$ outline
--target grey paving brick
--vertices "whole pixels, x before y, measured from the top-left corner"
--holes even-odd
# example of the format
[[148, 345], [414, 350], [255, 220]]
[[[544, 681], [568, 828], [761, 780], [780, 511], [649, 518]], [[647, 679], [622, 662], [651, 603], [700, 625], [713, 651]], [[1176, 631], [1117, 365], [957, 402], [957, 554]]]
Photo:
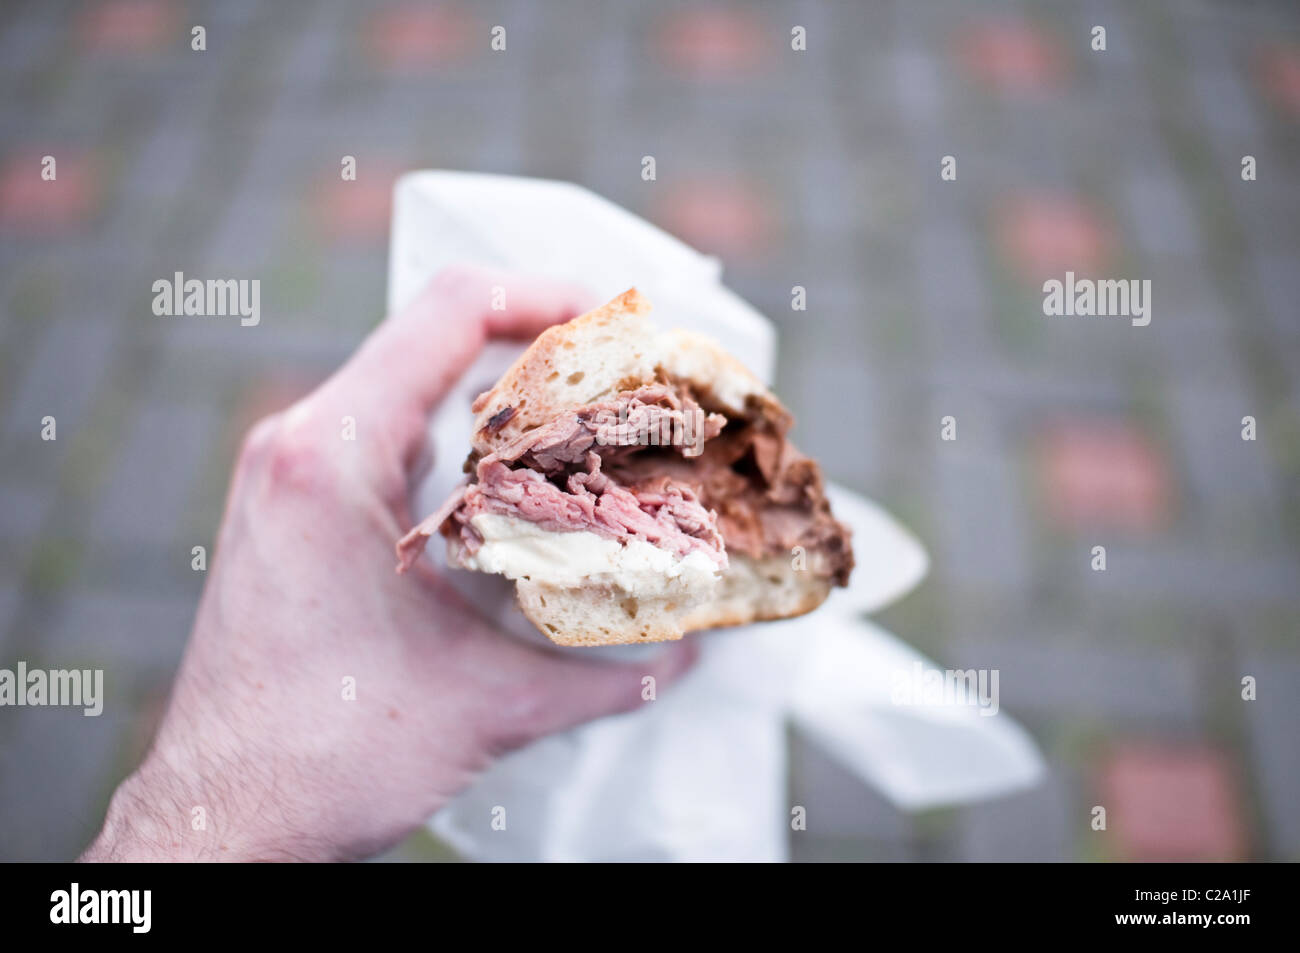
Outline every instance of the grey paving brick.
[[1199, 120], [1215, 133], [1209, 138], [1229, 149], [1259, 138], [1261, 125], [1255, 92], [1248, 86], [1249, 74], [1240, 69], [1238, 57], [1246, 53], [1230, 38], [1226, 43], [1219, 32], [1179, 17], [1175, 22], [1174, 31], [1185, 55], [1197, 66], [1187, 72], [1189, 89], [1199, 110]]
[[804, 840], [831, 840], [852, 839], [869, 843], [874, 849], [889, 855], [901, 856], [911, 853], [912, 826], [909, 817], [886, 800], [812, 742], [796, 736], [791, 749], [791, 805], [803, 806], [807, 812], [808, 829], [791, 835], [791, 848], [797, 856]]
[[1276, 248], [1261, 248], [1257, 247], [1255, 253], [1251, 257], [1252, 273], [1249, 277], [1254, 280], [1254, 287], [1265, 309], [1272, 333], [1288, 344], [1293, 346], [1300, 341], [1300, 322], [1297, 318], [1296, 309], [1297, 294], [1300, 290], [1300, 276], [1297, 276], [1294, 257]]
[[[309, 194], [310, 180], [305, 178], [293, 188], [272, 193], [262, 193], [239, 190], [220, 211], [216, 225], [210, 231], [202, 252], [203, 260], [225, 266], [222, 274], [200, 275], [205, 278], [258, 278], [258, 265], [267, 261], [272, 255], [275, 238], [298, 207], [297, 196]], [[186, 271], [183, 261], [176, 266]], [[192, 276], [200, 276], [191, 267]]]
[[963, 861], [992, 863], [1061, 862], [1074, 859], [1078, 831], [1086, 830], [1087, 816], [1067, 767], [1053, 763], [1041, 784], [1032, 789], [963, 808], [960, 813], [957, 855]]
[[8, 660], [16, 647], [16, 639], [12, 630], [23, 596], [17, 582], [6, 581], [0, 582], [0, 659]]
[[[41, 449], [57, 453], [78, 430], [86, 426], [92, 400], [105, 378], [117, 341], [113, 326], [88, 314], [77, 318], [67, 317], [53, 319], [42, 333], [33, 354], [24, 363], [22, 382], [6, 414], [4, 429], [6, 453], [34, 454]], [[47, 414], [56, 417], [58, 440], [51, 442], [40, 441], [41, 421]]]
[[[929, 482], [932, 488], [931, 502], [942, 536], [936, 541], [935, 569], [944, 579], [958, 584], [1022, 592], [1028, 581], [1027, 518], [1023, 502], [1025, 497], [1015, 460], [1003, 444], [992, 404], [977, 393], [950, 390], [940, 393], [931, 405], [928, 423], [934, 444]], [[956, 440], [941, 440], [940, 421], [948, 415], [956, 418]]]
[[1127, 229], [1141, 253], [1152, 256], [1194, 256], [1201, 252], [1199, 225], [1183, 191], [1183, 184], [1167, 174], [1167, 163], [1145, 165], [1124, 181], [1122, 211], [1126, 218]]
[[935, 56], [924, 49], [904, 47], [893, 51], [889, 58], [894, 77], [894, 89], [901, 107], [900, 112], [907, 117], [908, 126], [915, 130], [932, 128], [941, 121], [945, 99], [937, 62]]
[[1199, 693], [1197, 659], [1186, 650], [1162, 651], [1138, 648], [1124, 649], [1100, 645], [1082, 632], [1056, 634], [1036, 630], [1017, 637], [991, 637], [965, 633], [957, 634], [945, 663], [955, 668], [998, 669], [1001, 707], [1014, 715], [1018, 712], [1055, 712], [1059, 717], [1089, 719], [1094, 725], [1124, 726], [1130, 724], [1199, 724], [1204, 702]]
[[[817, 353], [789, 363], [779, 372], [783, 388], [797, 417], [795, 438], [801, 448], [821, 460], [827, 472], [844, 479], [853, 478], [869, 482], [879, 466], [884, 452], [880, 412], [880, 395], [871, 378], [851, 351], [827, 353], [820, 348]], [[830, 375], [844, 383], [832, 392], [820, 385]]]
[[1223, 536], [1200, 535], [1200, 544], [1137, 548], [1120, 540], [1111, 542], [1107, 550], [1107, 571], [1091, 579], [1098, 593], [1124, 593], [1158, 603], [1231, 612], [1238, 609], [1295, 604], [1296, 579], [1300, 579], [1300, 561], [1284, 549], [1263, 549], [1231, 540], [1228, 524], [1221, 528]]
[[7, 76], [24, 77], [35, 71], [56, 47], [59, 41], [59, 32], [53, 19], [42, 20], [20, 19], [6, 24], [6, 29], [0, 32], [0, 69]]
[[159, 125], [143, 144], [137, 156], [127, 169], [122, 182], [123, 206], [127, 208], [136, 203], [145, 202], [152, 196], [162, 195], [175, 198], [186, 185], [202, 157], [206, 134], [201, 121], [200, 103], [192, 103], [189, 109], [176, 108], [164, 125]]
[[118, 452], [116, 466], [97, 502], [97, 513], [91, 520], [90, 535], [97, 539], [138, 540], [166, 544], [176, 540], [187, 524], [186, 508], [195, 489], [198, 475], [218, 434], [216, 414], [199, 406], [155, 403], [140, 410]]
[[1249, 653], [1244, 660], [1242, 674], [1254, 675], [1257, 681], [1257, 700], [1240, 702], [1258, 776], [1268, 839], [1267, 849], [1270, 859], [1293, 862], [1300, 858], [1300, 745], [1296, 745], [1296, 732], [1300, 722], [1300, 664], [1295, 657]]
[[1235, 388], [1208, 389], [1204, 383], [1184, 379], [1172, 382], [1167, 389], [1171, 399], [1167, 407], [1183, 463], [1179, 479], [1190, 497], [1185, 503], [1190, 514], [1221, 538], [1277, 539], [1280, 495], [1266, 440], [1243, 441], [1241, 419], [1247, 415], [1261, 417], [1254, 395]]
[[115, 691], [132, 698], [143, 689], [166, 683], [177, 667], [193, 621], [196, 603], [192, 598], [179, 597], [171, 593], [126, 592], [75, 587], [60, 602], [46, 631], [22, 634], [25, 650], [56, 667], [104, 667], [106, 681]]
[[4, 805], [3, 821], [0, 825], [0, 860], [11, 862], [70, 861], [77, 857], [101, 826], [109, 794], [129, 768], [121, 759], [130, 717], [104, 686], [108, 698], [103, 711], [98, 717], [85, 717], [80, 709], [46, 707], [0, 708], [0, 804]]
[[29, 544], [40, 531], [56, 500], [56, 490], [50, 486], [35, 486], [15, 484], [0, 484], [0, 538], [21, 545]]

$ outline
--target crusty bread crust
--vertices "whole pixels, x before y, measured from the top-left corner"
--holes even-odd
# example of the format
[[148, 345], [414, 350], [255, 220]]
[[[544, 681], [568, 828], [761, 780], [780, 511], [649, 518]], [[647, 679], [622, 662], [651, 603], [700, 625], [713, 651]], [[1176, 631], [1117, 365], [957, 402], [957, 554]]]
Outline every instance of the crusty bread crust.
[[832, 586], [830, 575], [815, 571], [822, 560], [821, 554], [808, 554], [808, 568], [795, 568], [793, 556], [782, 554], [757, 559], [731, 553], [729, 569], [723, 574], [717, 593], [706, 602], [684, 613], [682, 624], [686, 631], [713, 628], [795, 617], [816, 609], [828, 596]]
[[521, 611], [546, 637], [563, 646], [586, 646], [645, 643], [680, 639], [687, 632], [793, 617], [812, 611], [826, 599], [831, 587], [830, 577], [792, 568], [792, 560], [780, 555], [757, 560], [741, 555], [733, 555], [715, 593], [704, 599], [687, 591], [654, 599], [629, 597], [626, 593], [602, 585], [567, 589], [521, 580], [515, 589]]
[[683, 617], [685, 605], [699, 602], [699, 594], [688, 592], [684, 586], [680, 593], [652, 598], [633, 597], [621, 590], [605, 586], [590, 586], [579, 588], [562, 588], [520, 580], [516, 584], [516, 594], [521, 611], [545, 635], [555, 643], [566, 646], [592, 646], [678, 640], [684, 635]]

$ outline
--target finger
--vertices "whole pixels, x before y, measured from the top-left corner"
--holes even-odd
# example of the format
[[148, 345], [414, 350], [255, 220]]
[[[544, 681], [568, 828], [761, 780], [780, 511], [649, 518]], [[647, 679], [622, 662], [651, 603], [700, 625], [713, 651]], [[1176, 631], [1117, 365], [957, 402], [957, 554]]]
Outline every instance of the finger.
[[[502, 289], [502, 295], [495, 301], [486, 313], [488, 337], [531, 340], [548, 327], [595, 308], [601, 303], [586, 286], [523, 275], [511, 275], [503, 272], [481, 271], [477, 279], [478, 284]], [[471, 280], [468, 291], [475, 300], [480, 297], [481, 291]]]
[[397, 502], [405, 497], [408, 475], [419, 464], [430, 412], [475, 359], [488, 337], [530, 338], [552, 324], [571, 318], [590, 303], [590, 295], [574, 285], [468, 267], [455, 267], [438, 274], [406, 309], [381, 323], [349, 361], [317, 391], [293, 410], [287, 419], [337, 449], [348, 447], [337, 440], [341, 421], [354, 433], [352, 446], [365, 451], [346, 455], [354, 464], [368, 470], [370, 481], [379, 486], [385, 498]]
[[537, 650], [536, 677], [540, 685], [535, 704], [529, 705], [514, 728], [510, 745], [519, 744], [602, 717], [634, 710], [652, 702], [657, 694], [682, 677], [698, 659], [698, 641], [693, 637], [670, 645], [643, 662], [611, 663]]
[[549, 326], [575, 316], [591, 303], [589, 294], [578, 286], [467, 266], [446, 269], [433, 279], [407, 308], [382, 323], [336, 376], [335, 385], [342, 393], [373, 396], [378, 409], [387, 409], [394, 418], [406, 418], [410, 412], [426, 417], [472, 362], [488, 337], [530, 339]]

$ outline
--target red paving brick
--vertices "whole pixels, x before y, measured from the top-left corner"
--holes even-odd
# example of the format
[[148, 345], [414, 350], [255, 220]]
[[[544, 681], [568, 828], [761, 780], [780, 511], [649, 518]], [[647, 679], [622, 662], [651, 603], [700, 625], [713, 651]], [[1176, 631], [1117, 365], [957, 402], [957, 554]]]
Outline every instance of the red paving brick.
[[344, 181], [337, 170], [322, 176], [308, 195], [309, 211], [325, 237], [335, 241], [372, 243], [388, 241], [393, 187], [402, 170], [389, 163], [364, 156], [358, 156], [357, 179]]
[[759, 68], [781, 41], [788, 43], [788, 30], [783, 34], [765, 25], [753, 11], [737, 6], [721, 8], [684, 11], [671, 14], [661, 21], [656, 37], [656, 51], [661, 62], [672, 71], [703, 79], [716, 79], [750, 74]]
[[958, 35], [956, 43], [957, 55], [969, 75], [985, 85], [1004, 91], [1021, 93], [1056, 89], [1064, 83], [1070, 72], [1066, 51], [1056, 37], [1031, 24], [1016, 21], [969, 25]]
[[663, 197], [653, 201], [651, 217], [666, 229], [704, 252], [725, 255], [738, 259], [755, 257], [764, 253], [773, 241], [776, 228], [775, 213], [767, 196], [754, 186], [729, 177], [693, 178], [676, 184], [659, 184]]
[[1208, 746], [1126, 742], [1106, 755], [1100, 770], [1102, 804], [1107, 807], [1108, 827], [1119, 859], [1130, 861], [1241, 861], [1248, 855], [1248, 842], [1234, 765], [1223, 753]]
[[1256, 63], [1256, 75], [1265, 94], [1280, 110], [1294, 118], [1300, 119], [1300, 46], [1269, 46], [1260, 51]]
[[1114, 259], [1116, 241], [1111, 227], [1097, 210], [1080, 198], [1065, 193], [1018, 194], [1000, 202], [996, 215], [997, 240], [1004, 256], [1015, 271], [1031, 284], [1038, 285], [1048, 277], [1061, 277], [1066, 270], [1072, 270], [1080, 277], [1096, 274]]
[[[86, 223], [98, 208], [99, 191], [94, 162], [90, 156], [51, 146], [47, 151], [25, 150], [6, 159], [0, 171], [0, 226], [6, 230], [34, 233], [54, 232]], [[52, 180], [42, 178], [42, 157], [47, 154], [54, 157], [56, 178]]]
[[166, 0], [108, 0], [85, 4], [78, 23], [78, 34], [81, 44], [91, 51], [114, 54], [139, 54], [159, 51], [172, 44], [183, 49], [189, 49], [190, 37], [188, 28], [181, 24], [179, 6]]
[[1054, 526], [1068, 530], [1116, 529], [1145, 533], [1157, 531], [1167, 524], [1171, 515], [1173, 492], [1170, 471], [1164, 452], [1143, 430], [1124, 420], [1084, 419], [1065, 420], [1051, 425], [1039, 438], [1037, 453], [1046, 512]]
[[475, 23], [462, 8], [452, 5], [405, 4], [375, 13], [363, 31], [365, 50], [371, 62], [378, 66], [404, 71], [425, 71], [464, 60], [475, 52], [487, 50], [490, 37], [486, 25], [477, 33]]

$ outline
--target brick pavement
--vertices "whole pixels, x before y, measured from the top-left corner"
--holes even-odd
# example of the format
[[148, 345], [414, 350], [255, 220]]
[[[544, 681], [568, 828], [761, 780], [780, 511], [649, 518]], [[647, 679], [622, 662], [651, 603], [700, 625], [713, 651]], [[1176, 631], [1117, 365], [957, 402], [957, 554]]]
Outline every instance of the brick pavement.
[[[1300, 245], [1300, 15], [1282, 3], [1182, 9], [1178, 4], [883, 2], [613, 4], [504, 2], [382, 5], [114, 0], [5, 6], [0, 28], [0, 526], [0, 666], [22, 657], [105, 663], [114, 674], [113, 714], [88, 731], [63, 712], [0, 713], [0, 859], [72, 856], [145, 738], [183, 643], [199, 582], [187, 568], [190, 541], [211, 541], [240, 427], [326, 375], [377, 319], [384, 294], [388, 189], [400, 170], [434, 165], [577, 180], [723, 258], [731, 284], [782, 327], [781, 389], [800, 417], [799, 439], [839, 479], [879, 499], [916, 529], [935, 558], [931, 580], [881, 619], [944, 663], [1003, 669], [1004, 706], [1027, 723], [1047, 752], [1051, 775], [1041, 788], [1004, 801], [907, 818], [796, 738], [792, 789], [829, 823], [793, 845], [797, 859], [1056, 859], [1220, 853], [1300, 857], [1300, 773], [1294, 742], [1300, 567], [1300, 278], [1294, 265]], [[253, 330], [151, 315], [149, 282], [176, 270], [261, 277], [264, 322]], [[1066, 269], [1153, 279], [1155, 318], [1147, 329], [1041, 316], [1041, 281]], [[1198, 784], [1201, 839], [1172, 833], [1142, 812], [1155, 789]], [[1112, 790], [1130, 813], [1103, 845], [1087, 829], [1091, 791]], [[1259, 701], [1236, 699], [1237, 669], [1260, 676]], [[390, 857], [446, 858], [422, 836]], [[488, 26], [509, 27], [507, 55], [487, 52]], [[56, 154], [58, 183], [41, 183], [32, 162]], [[208, 51], [188, 50], [189, 22], [208, 26]], [[789, 52], [791, 23], [808, 27], [809, 52]], [[1087, 50], [1091, 24], [1108, 26], [1108, 51]], [[358, 182], [337, 180], [341, 155], [358, 156]], [[957, 443], [939, 441], [939, 416], [958, 416]], [[58, 442], [38, 440], [43, 414], [58, 416]], [[1087, 552], [1106, 543], [1108, 572], [1092, 573]], [[657, 156], [659, 181], [639, 180], [643, 154]], [[789, 310], [793, 284], [808, 288], [809, 311]], [[1240, 181], [1244, 153], [1258, 157], [1259, 181]], [[943, 154], [958, 157], [957, 181], [938, 180]], [[1242, 415], [1258, 418], [1258, 441], [1239, 439]]]

